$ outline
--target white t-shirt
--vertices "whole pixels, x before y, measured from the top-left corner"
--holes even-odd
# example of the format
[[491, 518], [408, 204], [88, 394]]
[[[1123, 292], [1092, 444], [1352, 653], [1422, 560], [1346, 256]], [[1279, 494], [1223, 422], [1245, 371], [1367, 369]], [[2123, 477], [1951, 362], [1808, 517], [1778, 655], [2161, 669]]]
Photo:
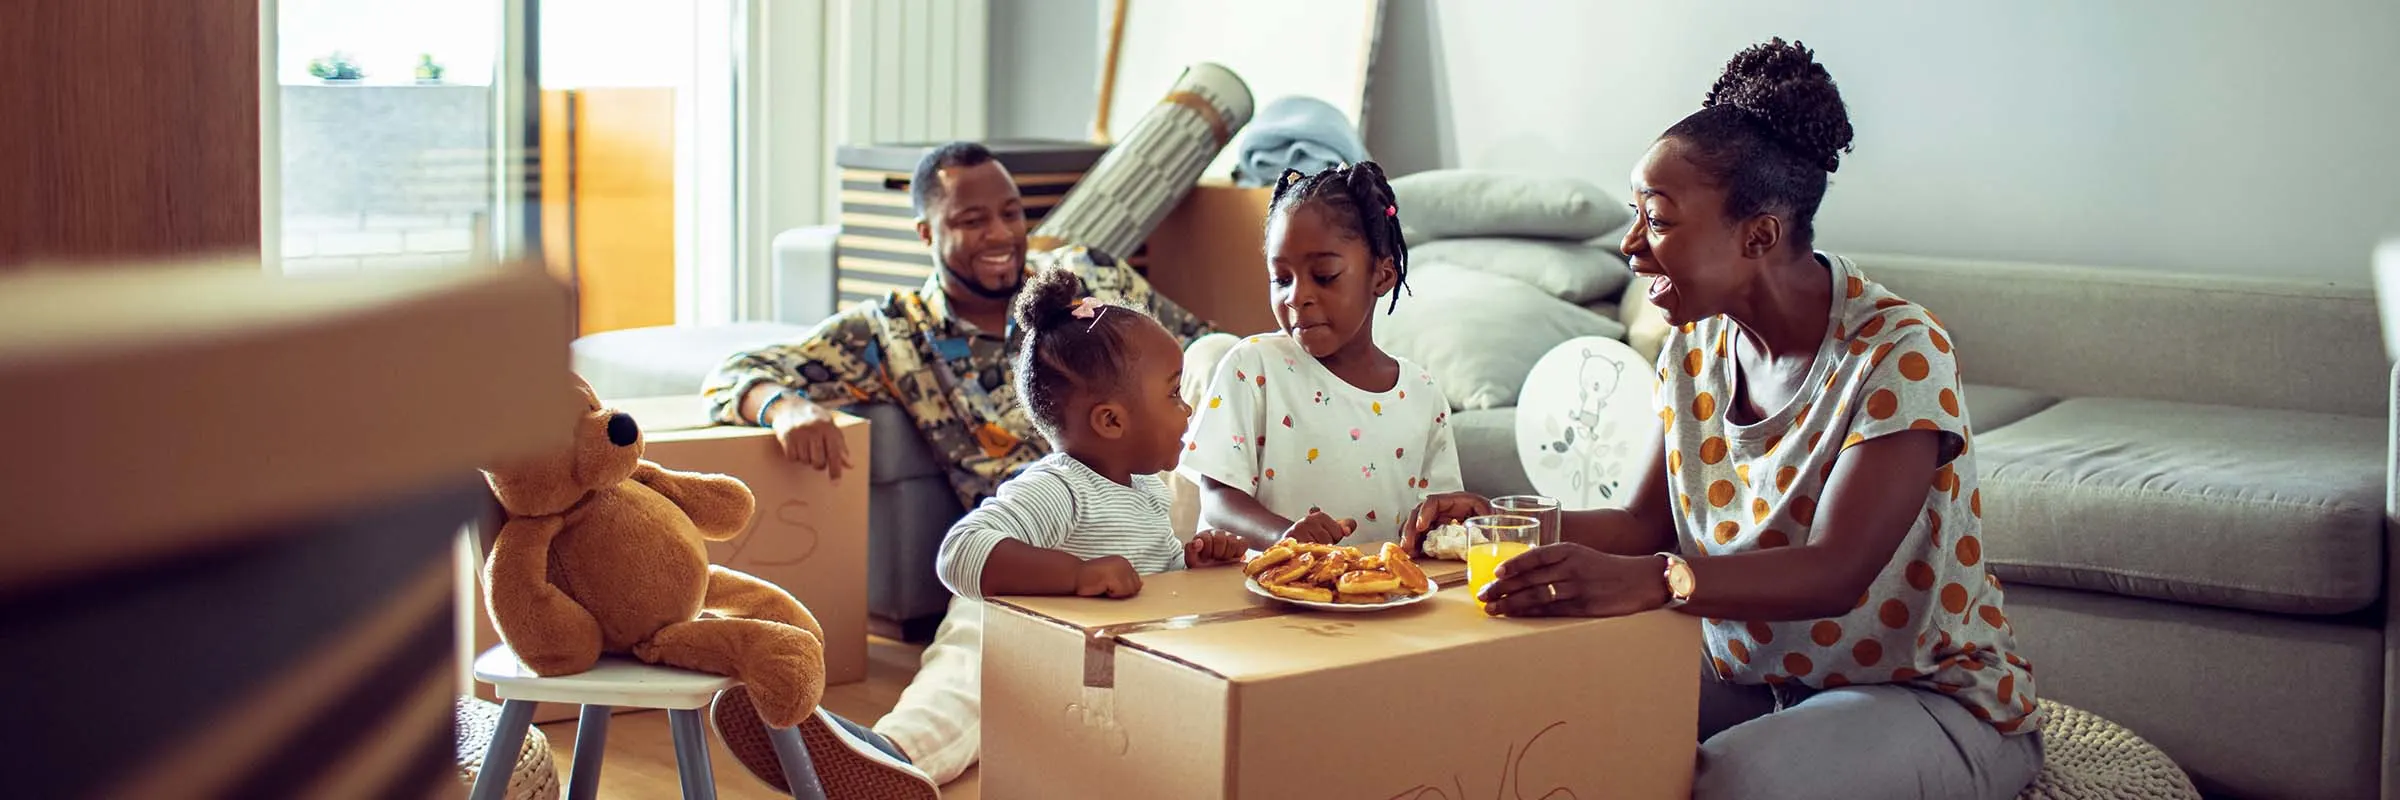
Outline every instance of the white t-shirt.
[[2005, 594], [1983, 560], [1980, 527], [1981, 498], [1968, 413], [1951, 341], [1934, 314], [1871, 281], [1845, 258], [1823, 257], [1832, 287], [1832, 336], [1821, 345], [1803, 392], [1759, 421], [1741, 425], [1727, 418], [1734, 401], [1733, 322], [1722, 316], [1687, 324], [1669, 336], [1660, 354], [1659, 398], [1671, 494], [1685, 551], [1715, 556], [1803, 544], [1810, 540], [1828, 477], [1844, 451], [1866, 440], [1917, 429], [1939, 433], [1941, 465], [1922, 495], [1920, 512], [1892, 558], [1850, 611], [1827, 619], [1767, 622], [1711, 619], [1703, 629], [1712, 667], [1720, 676], [1744, 684], [1795, 682], [1817, 689], [1872, 683], [1904, 684], [1948, 695], [2004, 734], [2030, 733], [2040, 727], [2033, 668], [2018, 647], [2004, 608]]
[[1459, 491], [1463, 488], [1445, 397], [1427, 370], [1399, 358], [1399, 379], [1389, 392], [1367, 392], [1335, 376], [1285, 334], [1253, 335], [1230, 350], [1218, 367], [1193, 421], [1180, 468], [1250, 493], [1273, 513], [1296, 521], [1315, 508], [1336, 519], [1356, 519], [1358, 531], [1342, 543], [1360, 545], [1399, 540], [1398, 523], [1428, 493]]

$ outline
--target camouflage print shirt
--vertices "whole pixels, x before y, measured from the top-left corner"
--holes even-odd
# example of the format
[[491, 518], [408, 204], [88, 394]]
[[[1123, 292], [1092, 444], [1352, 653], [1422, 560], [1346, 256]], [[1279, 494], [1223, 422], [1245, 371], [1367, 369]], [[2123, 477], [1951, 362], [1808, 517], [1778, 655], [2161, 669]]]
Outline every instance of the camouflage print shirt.
[[[756, 420], [741, 418], [740, 399], [761, 382], [790, 386], [826, 408], [861, 403], [894, 403], [906, 412], [932, 448], [949, 462], [947, 475], [962, 505], [972, 508], [1021, 468], [1051, 451], [1025, 412], [1015, 391], [1010, 356], [1021, 337], [1013, 324], [1001, 335], [993, 335], [952, 314], [937, 272], [917, 291], [895, 291], [879, 302], [856, 304], [824, 322], [804, 339], [732, 356], [713, 373], [703, 390], [718, 423], [756, 425]], [[1080, 273], [1090, 294], [1102, 301], [1147, 311], [1186, 345], [1214, 329], [1153, 290], [1137, 273], [1104, 253], [1078, 246], [1028, 254], [1028, 271], [1066, 267]]]

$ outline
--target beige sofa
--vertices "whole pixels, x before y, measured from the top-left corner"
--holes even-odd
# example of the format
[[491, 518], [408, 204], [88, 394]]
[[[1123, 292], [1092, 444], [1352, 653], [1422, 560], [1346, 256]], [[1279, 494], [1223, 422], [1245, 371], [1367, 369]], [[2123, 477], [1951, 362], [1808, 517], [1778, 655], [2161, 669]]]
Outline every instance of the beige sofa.
[[[2009, 613], [2047, 696], [2115, 719], [2165, 749], [2212, 796], [2325, 798], [2400, 797], [2400, 673], [2391, 668], [2400, 638], [2386, 585], [2393, 570], [2390, 420], [2400, 372], [2389, 371], [2370, 290], [2286, 281], [1854, 254], [1866, 273], [1934, 311], [1958, 341], [1985, 503], [1985, 554], [2009, 591]], [[1460, 412], [1461, 450], [1471, 489], [1508, 492], [1525, 486], [1508, 429], [1514, 409]]]

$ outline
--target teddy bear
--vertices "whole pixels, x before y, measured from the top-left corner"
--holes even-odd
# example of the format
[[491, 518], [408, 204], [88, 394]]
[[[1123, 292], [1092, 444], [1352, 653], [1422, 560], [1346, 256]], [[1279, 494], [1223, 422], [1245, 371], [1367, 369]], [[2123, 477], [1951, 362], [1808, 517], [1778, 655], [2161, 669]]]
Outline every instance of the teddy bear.
[[574, 389], [581, 400], [569, 448], [483, 470], [505, 516], [485, 566], [486, 605], [498, 634], [528, 669], [540, 676], [570, 675], [591, 668], [603, 653], [627, 654], [644, 662], [731, 676], [744, 683], [762, 721], [777, 728], [793, 726], [813, 713], [824, 691], [823, 630], [814, 617], [786, 591], [756, 577], [709, 563], [703, 542], [729, 540], [748, 529], [756, 500], [747, 486], [731, 476], [675, 471], [645, 459], [642, 429], [629, 415], [604, 407], [588, 383], [577, 377]]

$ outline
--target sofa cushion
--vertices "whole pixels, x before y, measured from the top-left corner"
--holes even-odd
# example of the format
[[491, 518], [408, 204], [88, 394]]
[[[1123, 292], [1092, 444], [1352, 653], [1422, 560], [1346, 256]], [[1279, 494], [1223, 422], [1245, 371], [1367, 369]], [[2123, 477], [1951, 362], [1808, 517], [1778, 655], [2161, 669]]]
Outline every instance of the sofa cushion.
[[1515, 425], [1518, 410], [1513, 407], [1463, 411], [1452, 414], [1450, 421], [1465, 489], [1489, 497], [1537, 493], [1523, 468], [1518, 450]]
[[1513, 406], [1527, 374], [1538, 360], [1559, 343], [1580, 336], [1622, 337], [1622, 324], [1518, 281], [1502, 280], [1442, 263], [1409, 270], [1408, 284], [1414, 295], [1401, 298], [1394, 312], [1374, 317], [1374, 338], [1379, 347], [1422, 366], [1433, 375], [1455, 411]]
[[1978, 432], [1991, 431], [2024, 419], [2057, 403], [2059, 398], [2038, 392], [2011, 387], [1967, 383], [1962, 386], [1962, 399], [1967, 407], [1972, 430]]
[[1581, 241], [1601, 236], [1628, 223], [1631, 213], [1623, 201], [1587, 181], [1571, 177], [1481, 170], [1435, 169], [1398, 177], [1390, 181], [1406, 241], [1413, 245], [1447, 238], [1509, 236]]
[[1577, 242], [1497, 237], [1472, 237], [1437, 241], [1409, 248], [1412, 266], [1439, 263], [1526, 283], [1568, 302], [1583, 304], [1615, 296], [1631, 278], [1623, 257], [1615, 249]]
[[1985, 552], [1995, 574], [2008, 580], [2240, 609], [2303, 614], [2338, 614], [2362, 609], [2379, 599], [2384, 568], [2384, 419], [2129, 399], [2075, 398], [1974, 438], [1971, 445], [1981, 476]]

